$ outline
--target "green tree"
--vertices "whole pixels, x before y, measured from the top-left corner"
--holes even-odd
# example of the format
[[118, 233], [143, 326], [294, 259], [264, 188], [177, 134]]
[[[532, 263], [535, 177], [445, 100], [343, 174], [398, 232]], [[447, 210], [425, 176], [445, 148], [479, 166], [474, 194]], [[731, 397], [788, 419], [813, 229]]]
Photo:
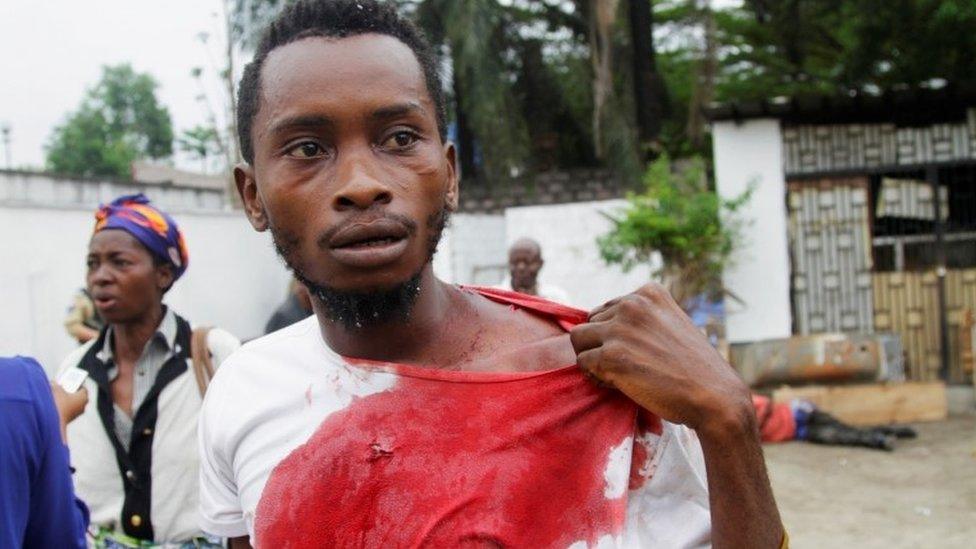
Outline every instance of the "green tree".
[[613, 224], [612, 230], [598, 239], [601, 256], [609, 264], [620, 264], [626, 271], [639, 264], [652, 263], [658, 253], [662, 265], [654, 274], [659, 277], [678, 303], [687, 306], [692, 298], [703, 293], [722, 292], [721, 273], [730, 263], [742, 240], [743, 220], [739, 211], [751, 196], [751, 189], [731, 200], [723, 200], [707, 189], [703, 160], [699, 158], [690, 159], [681, 170], [673, 171], [669, 157], [665, 154], [650, 164], [644, 175], [645, 191], [628, 196], [628, 206], [616, 215], [608, 215]]
[[884, 88], [900, 84], [914, 85], [936, 78], [964, 86], [976, 86], [976, 3], [971, 0], [864, 0], [851, 3], [849, 10], [853, 18], [846, 38], [850, 45], [843, 53], [844, 83], [851, 87], [862, 88], [867, 85], [874, 85]]
[[963, 86], [976, 85], [976, 4], [970, 0], [747, 0], [741, 7], [725, 9], [716, 14], [722, 68], [717, 93], [719, 100], [730, 100], [813, 93], [842, 94], [852, 90], [867, 91], [903, 86], [919, 86], [938, 78]]
[[181, 150], [188, 153], [193, 157], [201, 161], [201, 171], [206, 172], [208, 159], [213, 156], [222, 154], [224, 149], [221, 143], [219, 134], [213, 126], [204, 126], [198, 125], [183, 131], [181, 136], [177, 138], [177, 144]]
[[141, 158], [162, 159], [172, 155], [173, 133], [169, 111], [160, 104], [155, 94], [158, 84], [150, 75], [136, 72], [127, 64], [117, 66], [104, 66], [100, 81], [87, 92], [78, 110], [68, 115], [66, 121], [54, 130], [46, 147], [46, 161], [48, 169], [55, 172], [83, 176], [108, 176], [125, 177], [129, 175], [132, 161]]

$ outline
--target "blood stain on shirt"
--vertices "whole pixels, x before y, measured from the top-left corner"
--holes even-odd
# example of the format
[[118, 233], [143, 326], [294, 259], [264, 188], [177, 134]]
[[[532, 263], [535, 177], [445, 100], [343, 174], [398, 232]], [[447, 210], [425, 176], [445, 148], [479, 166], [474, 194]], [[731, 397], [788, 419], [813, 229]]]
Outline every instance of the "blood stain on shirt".
[[604, 493], [611, 450], [635, 432], [637, 406], [616, 391], [594, 387], [574, 367], [500, 382], [458, 382], [403, 376], [393, 389], [354, 400], [350, 406], [327, 417], [310, 439], [278, 464], [269, 478], [258, 505], [254, 528], [258, 546], [320, 547], [399, 546], [471, 546], [534, 547], [566, 546], [580, 539], [594, 544], [607, 535], [620, 535], [626, 516], [626, 492], [612, 499]]

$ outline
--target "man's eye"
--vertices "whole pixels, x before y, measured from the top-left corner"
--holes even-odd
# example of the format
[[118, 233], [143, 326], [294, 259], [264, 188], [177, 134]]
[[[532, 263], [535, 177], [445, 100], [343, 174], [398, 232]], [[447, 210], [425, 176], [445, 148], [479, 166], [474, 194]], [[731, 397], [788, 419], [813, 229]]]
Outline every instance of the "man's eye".
[[398, 131], [389, 137], [383, 145], [398, 148], [404, 148], [408, 147], [417, 141], [418, 137], [415, 133], [407, 131]]
[[319, 145], [313, 142], [304, 142], [299, 144], [287, 152], [288, 156], [295, 158], [313, 158], [322, 155], [324, 151]]

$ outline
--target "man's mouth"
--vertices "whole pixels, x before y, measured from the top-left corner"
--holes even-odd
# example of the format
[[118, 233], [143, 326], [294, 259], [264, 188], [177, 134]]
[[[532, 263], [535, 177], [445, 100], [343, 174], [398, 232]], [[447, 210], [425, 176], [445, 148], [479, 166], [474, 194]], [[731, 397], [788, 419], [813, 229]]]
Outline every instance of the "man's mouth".
[[328, 240], [328, 247], [333, 257], [340, 263], [359, 268], [369, 268], [378, 267], [396, 260], [404, 253], [407, 247], [410, 230], [403, 224], [388, 217], [365, 223], [356, 223], [342, 229]]
[[400, 240], [399, 238], [389, 237], [384, 237], [380, 238], [373, 238], [355, 242], [342, 246], [337, 247], [340, 248], [346, 249], [353, 248], [362, 248], [379, 247], [391, 244]]

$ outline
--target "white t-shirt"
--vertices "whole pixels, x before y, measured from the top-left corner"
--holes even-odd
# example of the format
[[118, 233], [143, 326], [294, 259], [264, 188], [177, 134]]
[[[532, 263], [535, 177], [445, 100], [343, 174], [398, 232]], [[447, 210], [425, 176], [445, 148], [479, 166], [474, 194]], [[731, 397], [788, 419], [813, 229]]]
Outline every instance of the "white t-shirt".
[[[472, 541], [508, 547], [698, 547], [710, 544], [710, 516], [703, 458], [695, 432], [648, 415], [618, 392], [595, 387], [572, 365], [542, 372], [463, 372], [349, 359], [337, 355], [323, 342], [315, 316], [243, 346], [227, 360], [212, 382], [200, 416], [200, 503], [204, 531], [226, 537], [249, 535], [255, 547], [357, 547], [458, 546]], [[508, 299], [496, 291], [493, 298], [555, 316], [564, 327], [585, 318], [584, 313], [525, 296]]]

